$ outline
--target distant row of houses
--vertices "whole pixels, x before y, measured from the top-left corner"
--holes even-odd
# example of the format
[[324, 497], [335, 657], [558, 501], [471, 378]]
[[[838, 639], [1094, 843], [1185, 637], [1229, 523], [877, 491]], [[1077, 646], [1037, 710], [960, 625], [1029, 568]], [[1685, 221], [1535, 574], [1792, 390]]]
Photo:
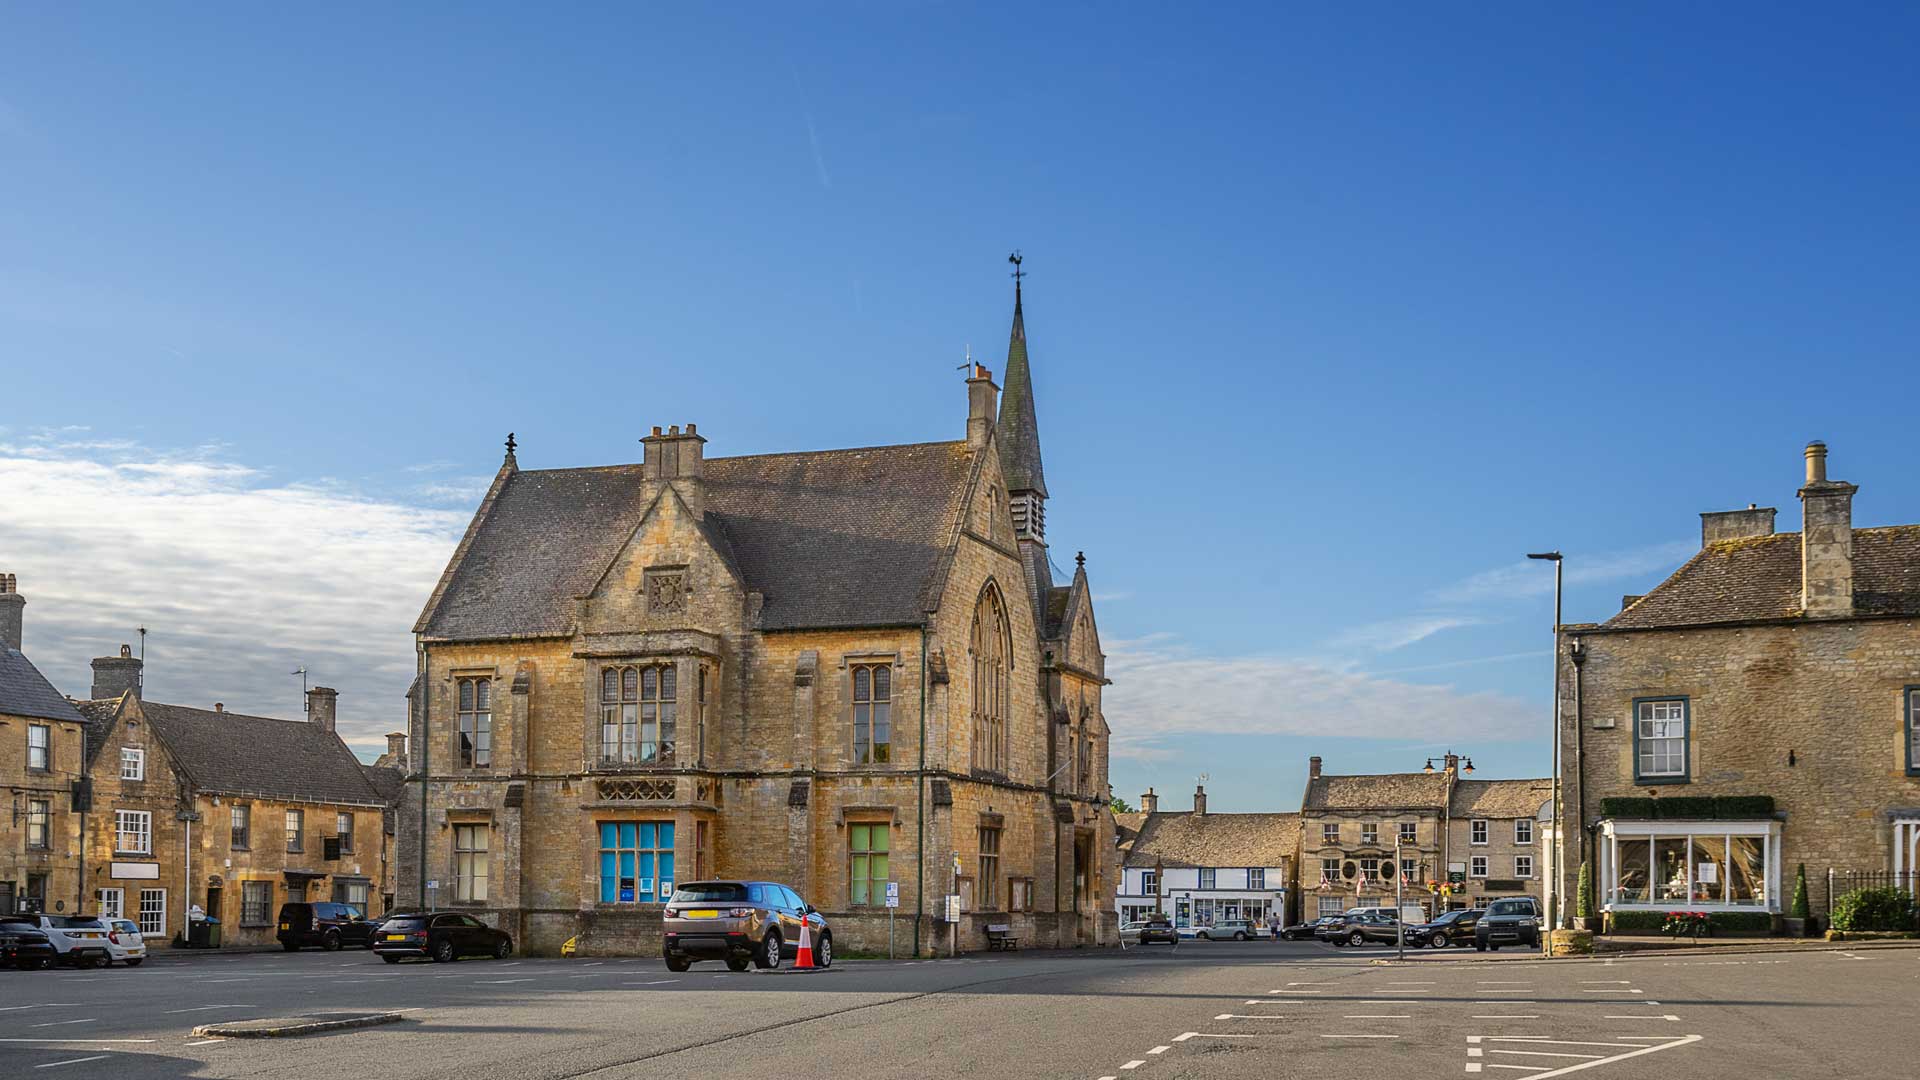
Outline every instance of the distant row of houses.
[[8, 827], [0, 836], [0, 912], [84, 913], [131, 919], [154, 941], [188, 940], [207, 915], [217, 920], [224, 945], [272, 944], [280, 905], [290, 901], [338, 901], [371, 917], [392, 904], [394, 812], [403, 786], [404, 734], [389, 739], [389, 753], [376, 765], [361, 764], [335, 732], [336, 691], [319, 686], [308, 691], [308, 717], [292, 721], [146, 700], [142, 691], [144, 663], [129, 647], [93, 661], [91, 690], [84, 699], [66, 696], [21, 652], [24, 600], [12, 575], [0, 575], [0, 787], [8, 795]]
[[1142, 796], [1140, 811], [1117, 815], [1124, 865], [1115, 905], [1123, 922], [1161, 910], [1181, 925], [1210, 926], [1225, 920], [1264, 922], [1276, 915], [1289, 922], [1335, 914], [1357, 906], [1394, 905], [1397, 896], [1431, 915], [1508, 896], [1543, 896], [1542, 822], [1552, 801], [1549, 779], [1467, 780], [1472, 762], [1448, 752], [1441, 767], [1408, 773], [1337, 775], [1323, 773], [1321, 757], [1311, 757], [1302, 809], [1285, 813], [1209, 813], [1203, 786], [1196, 789], [1191, 810], [1162, 811], [1152, 789]]

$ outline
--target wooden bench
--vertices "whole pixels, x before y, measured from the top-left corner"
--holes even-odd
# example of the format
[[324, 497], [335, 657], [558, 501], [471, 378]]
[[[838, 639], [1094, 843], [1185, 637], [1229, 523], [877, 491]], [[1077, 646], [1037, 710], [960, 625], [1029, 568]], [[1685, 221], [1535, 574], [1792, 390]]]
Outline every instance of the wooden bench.
[[1012, 951], [1018, 949], [1018, 939], [1012, 932], [1012, 927], [1008, 924], [995, 924], [986, 926], [985, 931], [989, 950], [997, 950]]

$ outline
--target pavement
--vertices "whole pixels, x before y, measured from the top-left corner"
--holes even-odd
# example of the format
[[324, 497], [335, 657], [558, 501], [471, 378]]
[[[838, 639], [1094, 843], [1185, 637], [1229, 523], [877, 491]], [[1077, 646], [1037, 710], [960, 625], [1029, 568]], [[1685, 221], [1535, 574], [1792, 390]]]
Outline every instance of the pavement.
[[[1101, 1080], [1270, 1080], [1275, 1077], [1675, 1077], [1904, 1077], [1920, 1074], [1920, 1035], [1911, 1027], [1920, 995], [1920, 949], [1868, 949], [1734, 955], [1635, 956], [1549, 961], [1517, 957], [1484, 964], [1468, 950], [1451, 962], [1391, 963], [1391, 948], [1335, 949], [1321, 944], [1258, 941], [922, 961], [843, 961], [831, 975], [773, 977], [703, 964], [676, 976], [656, 958], [475, 960], [387, 965], [365, 952], [172, 957], [159, 952], [140, 969], [0, 973], [0, 1077], [463, 1078], [558, 1080], [562, 1078], [940, 1078], [970, 1075]], [[191, 1034], [204, 1024], [341, 1011], [402, 1012], [398, 1024], [285, 1039], [227, 1039]]]

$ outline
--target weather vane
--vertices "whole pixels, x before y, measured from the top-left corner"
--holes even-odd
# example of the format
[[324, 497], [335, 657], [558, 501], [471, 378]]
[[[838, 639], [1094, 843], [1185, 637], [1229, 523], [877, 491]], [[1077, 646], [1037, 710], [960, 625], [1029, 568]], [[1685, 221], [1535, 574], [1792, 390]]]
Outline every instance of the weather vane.
[[1021, 279], [1025, 276], [1021, 266], [1024, 260], [1020, 251], [1017, 250], [1008, 256], [1008, 261], [1016, 267], [1011, 276], [1016, 280], [1016, 288], [1018, 289]]
[[513, 454], [516, 449], [516, 441], [514, 432], [510, 432], [506, 440], [505, 446], [508, 454]]
[[973, 365], [971, 354], [970, 342], [965, 345], [965, 362], [956, 369], [965, 371], [971, 369]]

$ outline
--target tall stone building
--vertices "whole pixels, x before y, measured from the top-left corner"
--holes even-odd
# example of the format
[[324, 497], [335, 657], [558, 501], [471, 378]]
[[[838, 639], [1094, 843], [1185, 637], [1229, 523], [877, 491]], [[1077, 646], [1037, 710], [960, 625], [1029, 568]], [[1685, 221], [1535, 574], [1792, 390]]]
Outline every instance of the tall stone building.
[[415, 627], [418, 647], [408, 790], [401, 814], [401, 904], [428, 902], [474, 911], [538, 952], [576, 936], [586, 953], [657, 950], [661, 906], [676, 882], [717, 876], [782, 880], [830, 916], [841, 947], [885, 948], [889, 933], [887, 885], [898, 885], [900, 943], [926, 950], [949, 935], [935, 920], [949, 891], [962, 896], [961, 947], [983, 944], [985, 925], [1007, 922], [1025, 942], [1070, 945], [1112, 941], [1113, 819], [1106, 809], [1108, 732], [1100, 710], [1105, 668], [1082, 559], [1066, 583], [1055, 583], [1045, 532], [1046, 485], [1020, 296], [1016, 295], [1003, 401], [988, 369], [971, 368], [963, 440], [711, 459], [694, 424], [646, 435], [640, 464], [521, 471], [510, 438], [507, 456]]
[[22, 653], [25, 597], [18, 591], [16, 575], [0, 572], [0, 784], [11, 799], [10, 827], [0, 830], [0, 914], [21, 911], [76, 912], [82, 900], [83, 817], [76, 785], [84, 779], [91, 734], [87, 720]]
[[1879, 875], [1911, 889], [1920, 851], [1920, 524], [1856, 529], [1852, 523], [1853, 484], [1828, 480], [1825, 444], [1806, 446], [1802, 532], [1774, 533], [1775, 509], [1758, 507], [1702, 514], [1702, 549], [1650, 593], [1625, 598], [1622, 610], [1604, 623], [1563, 626], [1558, 645], [1560, 694], [1567, 711], [1562, 750], [1569, 892], [1580, 862], [1589, 862], [1600, 907], [1612, 914], [1692, 909], [1750, 914], [1757, 925], [1785, 912], [1798, 864], [1816, 883], [1809, 896], [1817, 914], [1825, 907], [1824, 872]]

